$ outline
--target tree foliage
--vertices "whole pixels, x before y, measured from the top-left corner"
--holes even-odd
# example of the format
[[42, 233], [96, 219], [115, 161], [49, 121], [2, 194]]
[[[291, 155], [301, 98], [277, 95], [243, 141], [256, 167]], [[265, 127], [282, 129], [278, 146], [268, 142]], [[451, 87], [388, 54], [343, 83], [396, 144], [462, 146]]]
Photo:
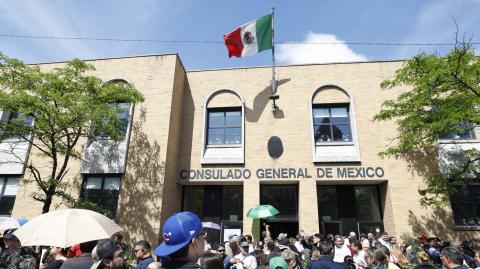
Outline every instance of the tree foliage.
[[[437, 141], [448, 134], [458, 134], [471, 131], [480, 124], [480, 61], [471, 45], [467, 43], [460, 43], [444, 57], [422, 53], [407, 61], [401, 69], [397, 70], [393, 79], [382, 81], [381, 89], [390, 89], [400, 86], [407, 86], [411, 89], [401, 94], [394, 100], [388, 100], [384, 102], [380, 111], [374, 116], [374, 120], [397, 120], [399, 135], [394, 143], [381, 152], [379, 156], [402, 157], [419, 152], [435, 152]], [[476, 150], [472, 149], [463, 152], [464, 162], [460, 167], [451, 167], [447, 173], [435, 173], [426, 179], [426, 188], [418, 191], [422, 196], [421, 202], [423, 206], [439, 206], [445, 202], [449, 191], [448, 183], [457, 182], [463, 183], [472, 180], [471, 174], [476, 175], [478, 170], [480, 153]], [[456, 138], [452, 138], [455, 143]]]
[[[54, 196], [67, 196], [65, 191], [68, 186], [65, 179], [69, 170], [69, 162], [73, 159], [79, 160], [82, 156], [82, 149], [78, 144], [81, 138], [96, 139], [91, 127], [101, 130], [110, 140], [121, 140], [122, 136], [118, 126], [122, 123], [117, 113], [122, 112], [114, 105], [118, 103], [134, 103], [143, 101], [143, 97], [132, 85], [125, 83], [106, 83], [97, 77], [90, 75], [94, 69], [92, 65], [77, 59], [71, 61], [59, 67], [46, 71], [35, 65], [26, 65], [20, 61], [0, 54], [0, 111], [17, 112], [22, 116], [12, 121], [0, 121], [0, 140], [5, 141], [6, 139], [23, 142], [28, 141], [35, 152], [39, 152], [39, 160], [33, 158], [26, 164], [26, 169], [39, 191], [33, 194], [33, 198], [44, 203], [43, 212], [48, 212]], [[45, 163], [48, 163], [48, 169], [45, 169]], [[33, 124], [24, 124], [31, 121]]]

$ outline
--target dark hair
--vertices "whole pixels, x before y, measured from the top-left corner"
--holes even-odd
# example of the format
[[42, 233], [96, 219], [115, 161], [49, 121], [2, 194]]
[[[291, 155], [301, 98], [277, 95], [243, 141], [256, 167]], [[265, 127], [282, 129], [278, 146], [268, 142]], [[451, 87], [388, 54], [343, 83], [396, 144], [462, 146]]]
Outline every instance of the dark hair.
[[333, 245], [329, 242], [322, 241], [319, 245], [319, 249], [320, 255], [324, 256], [331, 255], [333, 250]]
[[353, 240], [349, 243], [351, 243], [351, 245], [355, 246], [358, 250], [362, 250], [362, 245], [360, 241], [356, 239], [354, 240]]
[[267, 245], [267, 249], [271, 251], [274, 250], [275, 246], [275, 243], [271, 241], [268, 241]]
[[383, 251], [386, 255], [388, 258], [390, 255], [390, 250], [388, 249], [389, 248], [383, 245], [382, 245], [379, 247], [381, 251]]
[[375, 247], [371, 247], [366, 250], [366, 256], [368, 256], [372, 259], [372, 263], [373, 267], [371, 268], [386, 267], [387, 267], [388, 261], [388, 259], [386, 255], [381, 249]]
[[247, 234], [246, 236], [245, 234], [245, 238], [248, 240], [246, 241], [252, 241], [252, 239], [253, 239], [251, 235]]
[[232, 243], [231, 241], [229, 245], [232, 251], [233, 255], [236, 255], [240, 253], [240, 249], [237, 242], [233, 241]]
[[450, 259], [453, 263], [460, 265], [464, 264], [463, 263], [463, 253], [459, 248], [451, 246], [447, 247], [446, 247], [441, 251], [441, 255], [445, 257]]
[[384, 235], [388, 235], [388, 232], [385, 232], [385, 231], [381, 233], [382, 237]]
[[94, 249], [98, 242], [97, 240], [93, 240], [93, 241], [84, 242], [79, 244], [81, 246], [79, 246], [82, 253], [91, 253], [93, 249]]
[[203, 254], [203, 255], [200, 259], [200, 265], [202, 269], [223, 269], [224, 267], [221, 257], [213, 253], [207, 252]]
[[123, 239], [123, 235], [120, 233], [118, 233], [114, 236], [120, 241]]
[[170, 258], [173, 259], [179, 259], [188, 256], [188, 254], [190, 243], [175, 252], [169, 255]]
[[257, 264], [258, 266], [262, 265], [266, 265], [267, 263], [267, 255], [263, 253], [258, 253], [260, 254], [256, 255]]
[[323, 239], [322, 238], [321, 234], [317, 233], [312, 236], [319, 239]]
[[145, 250], [149, 251], [151, 250], [151, 246], [149, 242], [145, 240], [141, 240], [137, 242], [136, 241], [135, 246], [140, 246]]
[[348, 255], [344, 257], [344, 261], [343, 264], [345, 268], [346, 269], [354, 269], [356, 268], [354, 260], [352, 257], [353, 256]]

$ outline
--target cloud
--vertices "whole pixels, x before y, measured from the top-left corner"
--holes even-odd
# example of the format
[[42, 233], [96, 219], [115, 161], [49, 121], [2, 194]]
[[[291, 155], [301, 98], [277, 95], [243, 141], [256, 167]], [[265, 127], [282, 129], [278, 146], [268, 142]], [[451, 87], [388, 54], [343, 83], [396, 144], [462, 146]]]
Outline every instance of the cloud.
[[[368, 60], [366, 56], [355, 52], [345, 44], [345, 41], [339, 40], [335, 35], [309, 32], [304, 40], [297, 44], [281, 44], [277, 46], [278, 51], [276, 57], [280, 63], [289, 64], [321, 63], [344, 62], [364, 61]], [[320, 43], [337, 43], [335, 44], [318, 44]]]

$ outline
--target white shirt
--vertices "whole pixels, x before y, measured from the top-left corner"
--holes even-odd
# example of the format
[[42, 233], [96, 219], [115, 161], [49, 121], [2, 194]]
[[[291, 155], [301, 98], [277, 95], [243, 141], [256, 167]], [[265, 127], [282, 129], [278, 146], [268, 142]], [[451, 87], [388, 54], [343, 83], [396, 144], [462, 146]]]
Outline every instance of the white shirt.
[[298, 252], [302, 252], [304, 249], [302, 245], [299, 241], [295, 241], [294, 245], [296, 248]]
[[336, 246], [335, 245], [334, 252], [334, 256], [333, 261], [339, 263], [343, 263], [344, 261], [345, 256], [351, 256], [351, 252], [349, 248], [348, 248], [346, 244], [343, 244], [341, 248], [339, 248]]
[[237, 254], [234, 258], [241, 260], [243, 264], [243, 266], [253, 268], [251, 269], [255, 269], [257, 267], [257, 263], [256, 258], [252, 255], [250, 254], [244, 255], [241, 253], [239, 254]]

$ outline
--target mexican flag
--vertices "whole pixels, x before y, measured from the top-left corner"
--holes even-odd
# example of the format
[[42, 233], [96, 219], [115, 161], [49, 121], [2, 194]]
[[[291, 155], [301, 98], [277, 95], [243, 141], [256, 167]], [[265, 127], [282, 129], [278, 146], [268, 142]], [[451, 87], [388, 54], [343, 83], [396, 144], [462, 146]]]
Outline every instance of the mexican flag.
[[264, 50], [271, 49], [273, 48], [272, 39], [272, 14], [270, 14], [241, 26], [230, 33], [224, 35], [224, 40], [229, 53], [229, 57], [235, 56], [238, 57], [250, 56]]

